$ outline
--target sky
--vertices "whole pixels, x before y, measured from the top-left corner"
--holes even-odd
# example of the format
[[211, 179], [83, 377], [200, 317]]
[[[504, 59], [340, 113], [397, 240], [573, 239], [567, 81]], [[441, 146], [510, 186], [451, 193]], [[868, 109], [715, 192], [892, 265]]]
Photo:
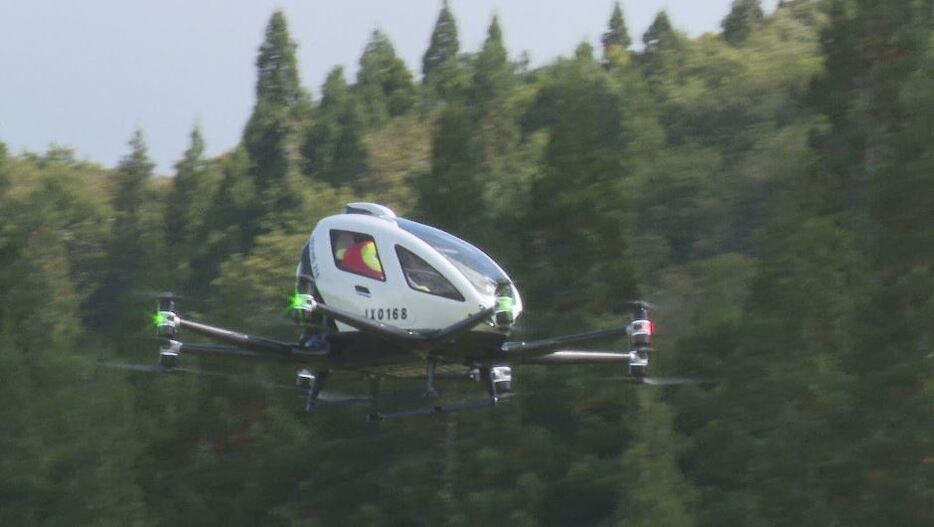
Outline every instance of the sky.
[[[254, 103], [255, 59], [267, 21], [276, 8], [285, 11], [292, 37], [298, 44], [298, 58], [302, 82], [316, 99], [324, 78], [334, 66], [343, 65], [348, 79], [355, 79], [357, 63], [372, 30], [377, 27], [387, 33], [399, 54], [417, 77], [442, 0], [93, 0], [8, 0], [0, 12], [0, 140], [14, 153], [44, 151], [52, 144], [74, 148], [77, 157], [113, 167], [129, 150], [127, 143], [135, 128], [141, 128], [160, 175], [172, 175], [174, 165], [188, 145], [191, 129], [197, 122], [203, 131], [209, 155], [218, 155], [237, 145]], [[507, 48], [512, 58], [528, 51], [533, 68], [571, 54], [582, 40], [597, 46], [612, 11], [614, 0], [449, 0], [457, 22], [462, 52], [479, 50], [493, 13], [499, 16]], [[666, 9], [675, 27], [693, 36], [718, 30], [732, 0], [622, 0], [622, 7], [630, 34], [636, 43], [659, 10]], [[762, 5], [770, 13], [778, 0], [765, 0]]]

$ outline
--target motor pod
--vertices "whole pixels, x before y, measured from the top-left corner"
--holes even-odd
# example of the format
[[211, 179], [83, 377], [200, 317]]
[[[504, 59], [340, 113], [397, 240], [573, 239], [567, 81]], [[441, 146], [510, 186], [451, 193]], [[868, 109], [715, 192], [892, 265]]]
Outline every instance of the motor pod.
[[175, 339], [178, 335], [178, 317], [175, 311], [176, 307], [174, 299], [170, 297], [167, 296], [158, 298], [158, 310], [154, 318], [154, 322], [156, 326], [157, 336], [168, 339]]
[[297, 371], [296, 384], [297, 388], [302, 391], [306, 391], [311, 390], [316, 380], [316, 378], [310, 370], [304, 368]]
[[629, 375], [635, 378], [641, 379], [647, 375], [649, 358], [647, 348], [646, 349], [636, 350], [631, 350], [629, 354], [630, 355], [629, 362]]
[[633, 319], [628, 328], [628, 332], [630, 340], [630, 346], [633, 350], [651, 347], [652, 334], [654, 333], [654, 325], [649, 319], [648, 310], [643, 304], [638, 304], [634, 307], [633, 314]]
[[649, 318], [648, 308], [645, 303], [640, 301], [633, 304], [633, 319], [627, 330], [630, 341], [629, 373], [632, 377], [641, 378], [646, 377], [649, 361], [649, 352], [651, 348], [652, 338], [654, 331], [654, 324]]
[[169, 340], [160, 347], [159, 366], [168, 369], [175, 368], [178, 364], [179, 356], [181, 351], [182, 343], [175, 340]]
[[296, 292], [292, 297], [290, 305], [290, 317], [298, 323], [309, 324], [313, 321], [313, 314], [317, 304], [312, 294]]
[[512, 390], [512, 377], [511, 368], [507, 366], [495, 366], [491, 368], [490, 374], [493, 386], [497, 395], [501, 394], [510, 393]]

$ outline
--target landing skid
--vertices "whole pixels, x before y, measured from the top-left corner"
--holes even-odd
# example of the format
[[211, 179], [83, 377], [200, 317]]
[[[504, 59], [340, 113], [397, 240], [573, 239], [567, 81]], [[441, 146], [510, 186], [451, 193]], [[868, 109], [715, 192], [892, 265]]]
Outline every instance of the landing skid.
[[499, 395], [496, 402], [490, 399], [483, 399], [466, 401], [444, 405], [439, 405], [413, 408], [384, 412], [371, 413], [366, 416], [367, 422], [379, 422], [390, 419], [423, 415], [429, 415], [448, 414], [466, 410], [497, 407], [497, 403], [509, 398], [512, 394]]
[[327, 372], [322, 371], [315, 374], [306, 370], [299, 373], [299, 385], [307, 391], [306, 412], [313, 413], [320, 408], [329, 407], [368, 405], [370, 410], [365, 419], [369, 422], [378, 422], [388, 419], [421, 415], [445, 414], [472, 409], [496, 407], [500, 401], [511, 396], [511, 374], [508, 367], [482, 367], [476, 372], [484, 385], [488, 395], [486, 399], [465, 401], [448, 404], [437, 404], [387, 411], [380, 410], [380, 403], [420, 400], [427, 400], [437, 401], [440, 397], [440, 393], [435, 386], [436, 361], [430, 357], [426, 366], [426, 390], [417, 392], [385, 394], [380, 393], [381, 377], [370, 377], [369, 396], [326, 400], [319, 399], [321, 388], [327, 378]]

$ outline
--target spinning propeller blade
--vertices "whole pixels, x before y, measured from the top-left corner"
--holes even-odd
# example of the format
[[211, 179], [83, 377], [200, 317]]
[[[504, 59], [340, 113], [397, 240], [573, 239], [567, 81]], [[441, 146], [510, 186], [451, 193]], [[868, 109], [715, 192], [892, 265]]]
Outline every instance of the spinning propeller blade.
[[658, 305], [654, 303], [639, 299], [637, 300], [626, 300], [622, 301], [622, 305], [633, 307], [641, 307], [654, 310], [658, 309]]
[[[303, 396], [307, 395], [307, 390], [295, 385], [281, 383], [263, 382], [240, 375], [216, 371], [180, 367], [168, 368], [157, 365], [150, 365], [131, 363], [105, 362], [101, 361], [95, 364], [99, 367], [136, 372], [173, 375], [178, 374], [228, 379], [249, 385], [266, 388], [291, 391]], [[370, 402], [369, 398], [324, 389], [319, 396], [319, 401], [338, 404], [358, 404], [362, 402]]]
[[713, 384], [715, 381], [711, 379], [679, 377], [644, 377], [619, 376], [615, 377], [603, 377], [598, 380], [618, 381], [633, 384], [643, 384], [657, 386], [684, 385], [689, 384]]

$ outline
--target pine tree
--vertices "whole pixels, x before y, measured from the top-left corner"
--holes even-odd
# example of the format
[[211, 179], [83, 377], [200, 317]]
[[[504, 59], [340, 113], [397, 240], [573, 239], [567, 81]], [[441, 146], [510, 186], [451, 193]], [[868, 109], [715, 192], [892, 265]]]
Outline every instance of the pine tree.
[[644, 51], [637, 57], [646, 76], [655, 89], [661, 88], [665, 82], [670, 82], [681, 70], [686, 58], [686, 47], [682, 38], [672, 26], [666, 12], [660, 11], [651, 25], [643, 35]]
[[444, 0], [442, 7], [432, 33], [429, 47], [423, 57], [422, 66], [423, 82], [428, 85], [435, 81], [434, 76], [445, 76], [446, 70], [456, 67], [457, 56], [459, 49], [458, 32], [456, 22], [450, 10], [448, 0]]
[[140, 208], [144, 199], [144, 189], [145, 183], [152, 175], [155, 165], [149, 157], [142, 131], [138, 129], [134, 132], [129, 144], [132, 151], [121, 160], [117, 168], [118, 174], [116, 192], [113, 205], [118, 217], [118, 222], [134, 227], [138, 224]]
[[611, 48], [615, 46], [622, 50], [627, 50], [632, 43], [626, 27], [621, 8], [619, 2], [616, 2], [608, 25], [608, 30], [602, 35], [602, 39], [604, 58], [608, 56]]
[[822, 50], [827, 66], [811, 85], [810, 100], [814, 108], [827, 117], [830, 127], [825, 131], [814, 135], [814, 146], [820, 151], [822, 159], [814, 178], [813, 195], [825, 212], [844, 211], [851, 217], [854, 227], [865, 234], [869, 232], [866, 215], [874, 182], [879, 176], [880, 161], [886, 149], [886, 140], [902, 121], [902, 109], [898, 106], [900, 88], [909, 74], [917, 68], [926, 46], [933, 14], [921, 4], [912, 2], [893, 2], [877, 3], [860, 0], [834, 0], [829, 7], [830, 22], [821, 31]]
[[518, 179], [522, 173], [517, 164], [520, 139], [520, 133], [516, 123], [520, 109], [517, 94], [519, 86], [514, 64], [509, 61], [498, 17], [494, 16], [491, 21], [485, 41], [474, 62], [474, 70], [470, 87], [468, 103], [473, 117], [471, 123], [475, 130], [472, 136], [477, 145], [479, 165], [474, 168], [484, 192], [484, 198], [477, 214], [483, 217], [487, 227], [481, 227], [482, 232], [470, 233], [486, 246], [510, 245], [507, 234], [493, 227], [501, 220], [503, 215], [511, 216], [521, 195]]
[[244, 131], [243, 145], [252, 163], [250, 174], [263, 198], [264, 206], [267, 211], [288, 211], [301, 204], [298, 191], [301, 185], [300, 162], [300, 140], [301, 122], [308, 110], [308, 98], [300, 85], [295, 54], [296, 46], [289, 35], [284, 14], [277, 10], [271, 17], [266, 29], [265, 39], [260, 47], [256, 63], [258, 74], [256, 89], [256, 104]]
[[413, 106], [415, 99], [415, 88], [412, 77], [403, 60], [396, 55], [394, 48], [388, 38], [382, 31], [375, 29], [372, 33], [360, 60], [355, 89], [364, 108], [364, 117], [369, 127], [381, 127], [391, 118], [400, 116]]
[[664, 10], [659, 12], [651, 25], [643, 35], [644, 52], [647, 54], [652, 54], [674, 43], [677, 38], [677, 36], [669, 20], [667, 13]]
[[240, 147], [219, 161], [220, 179], [217, 190], [213, 195], [202, 226], [195, 237], [201, 242], [194, 244], [190, 258], [191, 274], [188, 291], [193, 297], [195, 293], [207, 294], [211, 283], [218, 275], [221, 264], [233, 253], [247, 254], [252, 249], [254, 240], [261, 232], [262, 217], [265, 211], [254, 181], [249, 175], [251, 164], [245, 149]]
[[204, 157], [205, 146], [202, 134], [199, 126], [195, 126], [190, 133], [190, 145], [183, 155], [183, 159], [176, 164], [176, 175], [173, 181], [173, 187], [167, 203], [166, 212], [167, 244], [171, 247], [176, 245], [186, 238], [186, 233], [196, 231], [206, 211], [194, 208], [196, 199], [210, 193], [205, 187], [207, 175], [208, 163]]
[[295, 53], [297, 46], [289, 35], [286, 18], [282, 11], [275, 11], [270, 19], [265, 30], [265, 38], [259, 49], [256, 64], [258, 75], [255, 92], [258, 103], [267, 103], [277, 107], [295, 108], [300, 102], [302, 96]]
[[363, 173], [366, 158], [361, 139], [364, 129], [363, 120], [356, 97], [351, 91], [343, 77], [343, 68], [337, 66], [329, 74], [323, 86], [321, 103], [314, 112], [314, 122], [305, 140], [303, 151], [307, 164], [306, 172], [317, 178], [334, 185], [355, 186]]
[[502, 172], [499, 167], [518, 142], [518, 131], [515, 126], [517, 108], [514, 99], [513, 92], [517, 83], [512, 65], [508, 60], [498, 19], [494, 15], [488, 30], [488, 35], [480, 52], [476, 57], [469, 101], [476, 115], [478, 130], [482, 144], [484, 159], [498, 177]]
[[723, 31], [723, 36], [726, 41], [732, 44], [737, 44], [743, 42], [756, 27], [762, 24], [764, 17], [764, 13], [762, 9], [760, 0], [733, 0], [730, 12], [721, 24]]
[[418, 196], [417, 214], [420, 219], [435, 226], [466, 236], [475, 230], [480, 219], [476, 205], [483, 202], [482, 188], [476, 168], [479, 164], [479, 155], [475, 139], [472, 119], [468, 111], [460, 105], [451, 105], [444, 109], [436, 125], [432, 145], [430, 171], [416, 178], [415, 185]]
[[[502, 33], [497, 16], [494, 15], [489, 26], [486, 38], [480, 52], [477, 56], [473, 78], [471, 103], [475, 105], [483, 105], [501, 93], [511, 79], [511, 69], [508, 64], [507, 53], [503, 43]], [[479, 113], [488, 113], [481, 109]]]
[[[534, 282], [539, 295], [534, 301], [556, 306], [573, 306], [577, 309], [615, 309], [612, 299], [636, 294], [632, 265], [627, 256], [629, 222], [623, 184], [621, 155], [625, 145], [621, 127], [622, 120], [618, 88], [604, 69], [592, 57], [592, 47], [581, 45], [576, 59], [565, 64], [559, 74], [556, 114], [544, 155], [544, 168], [532, 182], [528, 232], [531, 237], [529, 252]], [[568, 276], [566, 269], [575, 269], [573, 276]]]
[[136, 292], [140, 289], [160, 286], [157, 270], [159, 263], [154, 260], [159, 248], [153, 245], [162, 241], [160, 236], [155, 240], [156, 233], [146, 230], [151, 226], [145, 212], [152, 207], [151, 197], [146, 188], [155, 166], [150, 159], [141, 129], [136, 130], [129, 143], [132, 151], [121, 159], [114, 174], [115, 191], [112, 203], [114, 216], [110, 240], [106, 248], [106, 277], [99, 289], [92, 295], [91, 302], [97, 312], [98, 318], [94, 321], [101, 327], [126, 332], [126, 325], [142, 329], [145, 325], [143, 317], [144, 309]]
[[622, 461], [622, 477], [621, 504], [617, 511], [617, 525], [637, 527], [659, 525], [688, 527], [695, 524], [690, 506], [697, 492], [685, 478], [678, 467], [678, 457], [683, 449], [684, 441], [676, 435], [673, 429], [673, 414], [668, 405], [661, 401], [658, 392], [640, 388], [635, 395], [638, 402], [638, 412], [635, 419], [632, 442], [625, 451]]

